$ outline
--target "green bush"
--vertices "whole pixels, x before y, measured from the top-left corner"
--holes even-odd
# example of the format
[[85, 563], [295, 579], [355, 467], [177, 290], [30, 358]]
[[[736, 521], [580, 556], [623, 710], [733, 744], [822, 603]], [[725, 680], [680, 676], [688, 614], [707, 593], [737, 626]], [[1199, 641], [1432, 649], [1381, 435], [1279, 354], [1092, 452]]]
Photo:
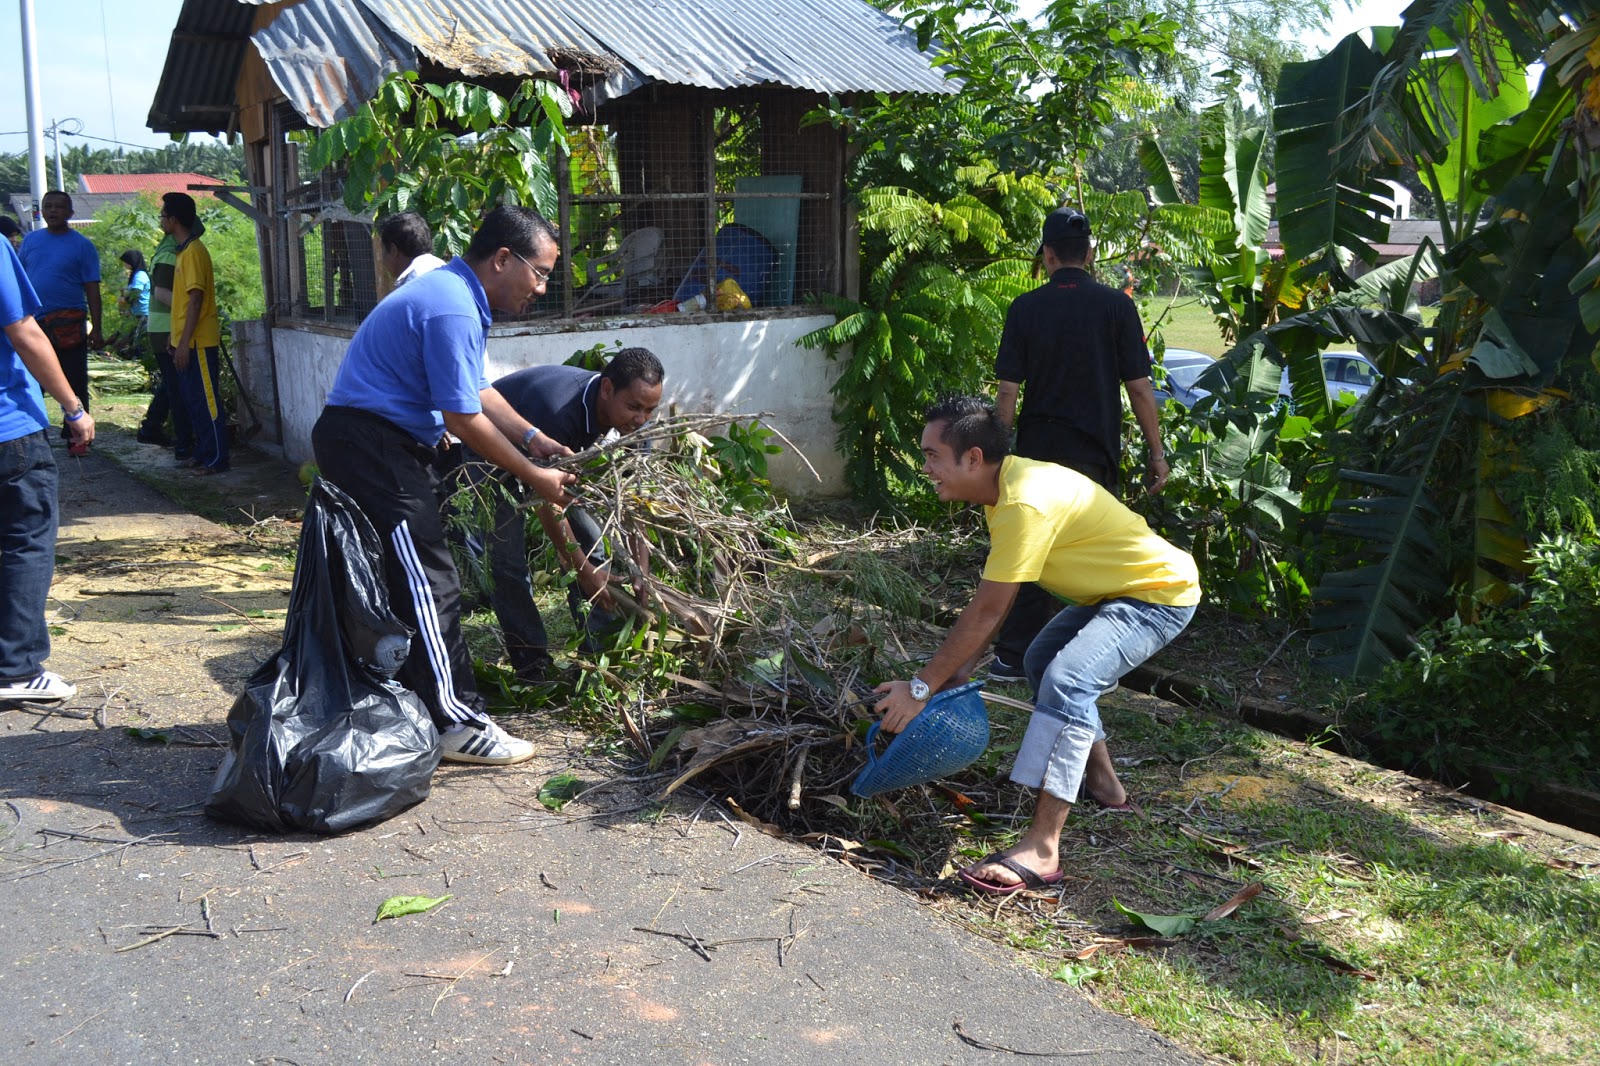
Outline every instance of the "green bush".
[[1483, 607], [1475, 621], [1456, 617], [1422, 631], [1412, 655], [1389, 666], [1349, 723], [1369, 738], [1381, 756], [1418, 767], [1446, 781], [1462, 779], [1475, 764], [1512, 765], [1518, 774], [1501, 785], [1513, 796], [1535, 780], [1555, 780], [1595, 787], [1600, 781], [1592, 756], [1600, 749], [1600, 718], [1595, 693], [1600, 690], [1600, 543], [1561, 535], [1540, 540], [1530, 552], [1533, 568], [1520, 603]]

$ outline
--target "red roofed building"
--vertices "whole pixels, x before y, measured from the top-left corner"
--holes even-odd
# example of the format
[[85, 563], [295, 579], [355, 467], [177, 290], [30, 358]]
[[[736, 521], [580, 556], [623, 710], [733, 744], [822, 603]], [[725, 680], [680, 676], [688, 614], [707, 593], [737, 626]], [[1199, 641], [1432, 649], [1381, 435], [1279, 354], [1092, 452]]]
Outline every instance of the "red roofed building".
[[[196, 173], [151, 173], [147, 174], [82, 174], [78, 180], [78, 192], [90, 194], [136, 194], [148, 191], [159, 195], [168, 192], [190, 192], [188, 185], [211, 185], [218, 186], [226, 184], [223, 180]], [[193, 194], [210, 195], [197, 190], [193, 190]]]

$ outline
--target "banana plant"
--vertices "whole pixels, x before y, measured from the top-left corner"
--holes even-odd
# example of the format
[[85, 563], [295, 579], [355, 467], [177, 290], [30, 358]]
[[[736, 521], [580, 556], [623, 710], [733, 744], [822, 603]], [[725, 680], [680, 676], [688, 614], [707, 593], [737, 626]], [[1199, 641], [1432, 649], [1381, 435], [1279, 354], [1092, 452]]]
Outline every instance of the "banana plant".
[[[1551, 79], [1530, 99], [1524, 70], [1552, 36], [1558, 44], [1573, 31], [1570, 23], [1539, 20], [1541, 6], [1484, 0], [1417, 0], [1398, 29], [1375, 29], [1371, 46], [1352, 35], [1321, 60], [1286, 68], [1279, 95], [1279, 191], [1288, 256], [1369, 256], [1385, 231], [1376, 182], [1402, 162], [1414, 162], [1441, 209], [1443, 302], [1424, 352], [1431, 375], [1365, 464], [1339, 471], [1346, 494], [1331, 501], [1326, 531], [1341, 536], [1350, 553], [1313, 591], [1315, 640], [1337, 671], [1368, 677], [1408, 651], [1411, 632], [1448, 604], [1452, 586], [1488, 593], [1526, 566], [1527, 549], [1494, 484], [1513, 463], [1498, 429], [1505, 419], [1551, 405], [1550, 388], [1595, 342], [1570, 291], [1587, 258], [1576, 238], [1575, 161], [1562, 131], [1574, 108], [1571, 89]], [[1471, 563], [1463, 568], [1444, 544], [1452, 524], [1434, 508], [1435, 493], [1472, 503]], [[1446, 478], [1439, 463], [1449, 439], [1457, 439], [1476, 460], [1463, 465], [1466, 484]]]

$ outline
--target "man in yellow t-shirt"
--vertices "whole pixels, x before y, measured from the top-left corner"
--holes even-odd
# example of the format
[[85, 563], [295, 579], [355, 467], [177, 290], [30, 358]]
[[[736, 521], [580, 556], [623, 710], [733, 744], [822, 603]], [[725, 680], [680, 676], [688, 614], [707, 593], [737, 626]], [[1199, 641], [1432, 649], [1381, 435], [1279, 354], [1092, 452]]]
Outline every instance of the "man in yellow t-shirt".
[[989, 404], [976, 396], [946, 398], [929, 409], [922, 438], [923, 468], [943, 499], [983, 505], [992, 543], [977, 592], [932, 659], [909, 680], [880, 684], [882, 729], [898, 733], [921, 711], [930, 694], [967, 680], [1010, 609], [1020, 587], [1030, 581], [1073, 602], [1044, 627], [1025, 653], [1024, 668], [1035, 695], [1035, 709], [1010, 777], [1039, 793], [1030, 828], [1012, 849], [989, 856], [959, 872], [977, 890], [1002, 895], [1061, 882], [1059, 837], [1081, 789], [1104, 807], [1127, 809], [1128, 800], [1109, 755], [1097, 705], [1099, 694], [1176, 637], [1190, 621], [1202, 596], [1193, 558], [1152, 532], [1143, 519], [1086, 476], [1056, 464], [1007, 456], [1009, 434]]
[[194, 199], [185, 193], [165, 193], [160, 218], [162, 230], [174, 238], [177, 246], [171, 305], [171, 354], [196, 441], [191, 464], [196, 475], [215, 475], [229, 470], [227, 413], [222, 404], [219, 359], [220, 327], [211, 257], [197, 233], [197, 211]]

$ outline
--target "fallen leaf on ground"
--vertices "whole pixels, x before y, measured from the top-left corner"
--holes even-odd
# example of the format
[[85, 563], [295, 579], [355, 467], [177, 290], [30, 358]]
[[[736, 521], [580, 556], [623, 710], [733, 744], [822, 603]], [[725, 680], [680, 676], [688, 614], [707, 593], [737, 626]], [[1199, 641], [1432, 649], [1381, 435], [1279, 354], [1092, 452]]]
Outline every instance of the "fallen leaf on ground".
[[550, 811], [559, 811], [575, 796], [581, 791], [581, 782], [577, 776], [569, 772], [563, 772], [548, 779], [541, 787], [537, 795], [538, 801]]
[[1254, 882], [1247, 885], [1228, 900], [1205, 915], [1202, 920], [1207, 922], [1218, 921], [1231, 915], [1243, 905], [1253, 899], [1260, 894], [1265, 886], [1259, 882]]
[[419, 896], [394, 896], [384, 901], [378, 909], [374, 924], [380, 921], [406, 915], [425, 913], [454, 897], [448, 894], [441, 897], [434, 898]]
[[1178, 936], [1188, 932], [1198, 923], [1192, 915], [1171, 915], [1149, 914], [1134, 911], [1113, 898], [1112, 903], [1116, 909], [1135, 923], [1165, 936]]
[[734, 814], [742, 821], [756, 828], [764, 834], [780, 839], [784, 836], [783, 832], [777, 825], [765, 822], [743, 810], [730, 795], [725, 801]]

